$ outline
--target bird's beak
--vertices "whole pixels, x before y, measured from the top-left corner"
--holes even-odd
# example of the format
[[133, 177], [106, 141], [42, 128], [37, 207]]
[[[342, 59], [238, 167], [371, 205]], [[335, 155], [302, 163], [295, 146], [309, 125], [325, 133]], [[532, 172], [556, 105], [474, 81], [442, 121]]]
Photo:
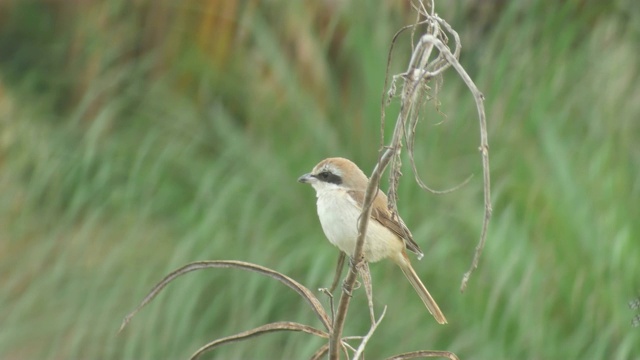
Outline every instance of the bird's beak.
[[316, 178], [310, 173], [308, 173], [303, 175], [298, 178], [298, 182], [303, 183], [311, 183]]

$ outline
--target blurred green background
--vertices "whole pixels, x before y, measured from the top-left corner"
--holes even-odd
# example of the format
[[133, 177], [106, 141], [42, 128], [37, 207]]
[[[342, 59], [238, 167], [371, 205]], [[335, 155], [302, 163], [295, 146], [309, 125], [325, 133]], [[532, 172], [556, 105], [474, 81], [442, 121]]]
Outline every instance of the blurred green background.
[[[165, 274], [191, 260], [235, 259], [253, 262], [281, 271], [313, 289], [330, 285], [338, 252], [324, 238], [316, 216], [314, 190], [295, 181], [325, 156], [351, 157], [369, 174], [377, 158], [381, 104], [388, 47], [395, 31], [416, 19], [408, 1], [292, 1], [178, 0], [42, 1], [0, 1], [0, 359], [183, 359], [208, 341], [272, 321], [289, 320], [322, 327], [302, 300], [287, 288], [257, 275], [231, 270], [202, 271], [179, 279], [138, 315], [123, 333], [116, 335], [121, 320]], [[505, 1], [436, 1], [436, 12], [461, 33], [463, 64], [485, 95], [490, 137], [494, 218], [480, 266], [463, 295], [458, 290], [479, 236], [483, 210], [478, 126], [472, 97], [452, 69], [444, 78], [440, 111], [429, 105], [418, 129], [416, 155], [422, 177], [435, 189], [450, 188], [474, 173], [471, 183], [450, 195], [433, 195], [419, 190], [406, 166], [400, 190], [400, 212], [427, 256], [413, 265], [448, 317], [449, 326], [437, 326], [398, 269], [386, 261], [372, 266], [377, 312], [387, 303], [387, 316], [367, 347], [369, 359], [420, 349], [449, 350], [466, 359], [640, 359], [640, 329], [632, 328], [628, 301], [640, 295], [640, 8], [635, 0]], [[324, 342], [309, 335], [284, 332], [222, 347], [206, 359], [307, 358]], [[364, 294], [359, 290], [352, 303], [344, 335], [363, 335], [370, 325]], [[392, 59], [392, 74], [405, 70], [410, 50], [409, 33], [401, 36]], [[397, 99], [387, 110], [387, 137], [397, 112]]]

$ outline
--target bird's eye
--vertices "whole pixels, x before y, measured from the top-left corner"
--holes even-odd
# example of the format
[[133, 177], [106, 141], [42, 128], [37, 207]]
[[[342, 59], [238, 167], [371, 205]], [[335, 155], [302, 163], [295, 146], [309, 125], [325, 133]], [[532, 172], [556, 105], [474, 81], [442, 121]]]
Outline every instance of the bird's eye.
[[314, 176], [321, 181], [328, 183], [330, 183], [339, 185], [343, 182], [340, 176], [331, 172], [332, 171], [327, 171], [329, 170], [321, 172]]

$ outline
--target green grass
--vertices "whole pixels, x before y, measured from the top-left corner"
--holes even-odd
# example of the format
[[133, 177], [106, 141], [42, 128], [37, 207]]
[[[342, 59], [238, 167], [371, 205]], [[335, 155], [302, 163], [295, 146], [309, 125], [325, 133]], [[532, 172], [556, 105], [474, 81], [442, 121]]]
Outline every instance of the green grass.
[[[205, 342], [272, 321], [289, 320], [321, 327], [310, 310], [292, 291], [260, 276], [232, 270], [211, 270], [181, 278], [138, 314], [123, 333], [115, 334], [124, 315], [134, 308], [150, 288], [168, 272], [188, 262], [205, 259], [239, 259], [279, 270], [313, 289], [329, 285], [337, 253], [324, 238], [315, 214], [313, 191], [294, 180], [325, 156], [348, 156], [369, 173], [375, 162], [379, 138], [379, 113], [388, 44], [395, 30], [413, 20], [399, 5], [343, 6], [238, 5], [228, 29], [238, 36], [232, 46], [209, 53], [199, 39], [200, 22], [219, 19], [201, 4], [162, 2], [155, 13], [144, 7], [129, 9], [120, 1], [85, 5], [97, 19], [48, 28], [74, 14], [71, 8], [50, 9], [34, 1], [25, 7], [4, 5], [15, 19], [0, 28], [0, 52], [19, 49], [20, 62], [0, 57], [0, 325], [0, 359], [138, 359], [185, 358]], [[626, 304], [640, 292], [640, 182], [639, 119], [638, 14], [631, 2], [602, 5], [533, 1], [506, 5], [482, 34], [468, 3], [439, 4], [438, 13], [460, 31], [463, 41], [462, 61], [485, 95], [490, 137], [494, 215], [485, 252], [465, 294], [458, 293], [461, 276], [469, 266], [482, 222], [481, 173], [477, 124], [472, 97], [453, 73], [447, 74], [440, 97], [445, 118], [430, 107], [419, 129], [416, 157], [423, 177], [432, 187], [447, 189], [474, 173], [472, 182], [455, 193], [435, 196], [418, 190], [407, 167], [400, 191], [400, 212], [427, 256], [414, 265], [449, 319], [449, 326], [437, 326], [396, 268], [386, 261], [372, 266], [377, 309], [388, 304], [387, 316], [368, 346], [368, 359], [419, 349], [449, 350], [466, 359], [563, 359], [586, 358], [629, 359], [640, 356], [639, 330], [631, 327], [632, 312]], [[221, 348], [204, 358], [238, 359], [278, 353], [284, 358], [308, 358], [323, 342], [305, 334], [274, 334]], [[363, 293], [356, 292], [344, 334], [363, 335], [369, 322]], [[400, 52], [393, 56], [393, 71], [404, 69], [407, 55]], [[393, 124], [397, 101], [387, 111], [387, 131]], [[36, 27], [18, 16], [49, 20]], [[136, 21], [159, 24], [155, 32]], [[408, 38], [403, 37], [397, 51], [407, 50]], [[29, 39], [48, 44], [52, 46], [31, 47]], [[134, 48], [136, 36], [147, 47]]]

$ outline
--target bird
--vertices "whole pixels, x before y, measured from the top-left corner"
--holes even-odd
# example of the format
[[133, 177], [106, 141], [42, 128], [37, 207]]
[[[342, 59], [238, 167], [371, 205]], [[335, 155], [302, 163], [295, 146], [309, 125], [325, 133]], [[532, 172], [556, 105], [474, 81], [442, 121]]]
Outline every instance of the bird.
[[[362, 212], [365, 195], [369, 180], [359, 167], [349, 159], [338, 157], [323, 159], [310, 172], [299, 177], [297, 182], [309, 184], [316, 190], [318, 216], [324, 233], [329, 241], [349, 256], [353, 257], [358, 235], [358, 220]], [[370, 264], [386, 258], [391, 259], [400, 269], [413, 287], [428, 310], [439, 324], [446, 324], [447, 320], [437, 304], [414, 270], [405, 249], [415, 252], [420, 260], [423, 254], [411, 233], [401, 218], [389, 211], [387, 195], [379, 189], [372, 205], [370, 220], [363, 248], [364, 259]]]

